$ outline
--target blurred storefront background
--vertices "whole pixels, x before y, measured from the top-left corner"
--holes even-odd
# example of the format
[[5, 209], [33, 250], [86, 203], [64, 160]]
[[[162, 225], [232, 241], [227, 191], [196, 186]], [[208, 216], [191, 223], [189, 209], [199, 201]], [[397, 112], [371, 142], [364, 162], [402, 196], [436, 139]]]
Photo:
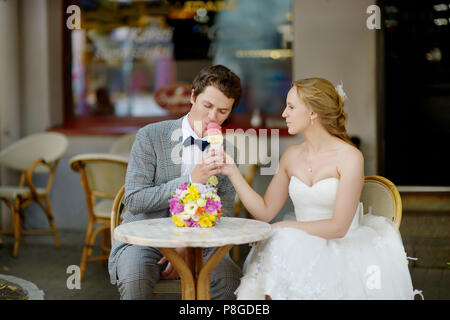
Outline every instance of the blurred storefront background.
[[292, 45], [293, 37], [291, 0], [258, 0], [200, 1], [131, 1], [65, 0], [64, 9], [74, 4], [81, 9], [81, 28], [77, 30], [65, 30], [64, 52], [66, 57], [66, 70], [71, 69], [71, 76], [65, 79], [66, 93], [73, 96], [67, 99], [66, 114], [68, 118], [101, 115], [112, 115], [120, 117], [151, 117], [168, 116], [172, 113], [154, 96], [159, 89], [178, 83], [190, 83], [201, 67], [213, 64], [223, 64], [239, 75], [244, 89], [243, 98], [235, 113], [251, 114], [255, 112], [280, 115], [284, 106], [284, 97], [289, 89], [292, 78]]

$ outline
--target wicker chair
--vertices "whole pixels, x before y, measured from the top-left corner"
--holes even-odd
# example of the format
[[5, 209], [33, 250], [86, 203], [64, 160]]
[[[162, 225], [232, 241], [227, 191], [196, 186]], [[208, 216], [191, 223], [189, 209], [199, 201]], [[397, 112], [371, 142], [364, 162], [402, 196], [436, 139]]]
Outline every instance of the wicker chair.
[[[400, 195], [395, 185], [390, 181], [382, 176], [374, 175], [366, 176], [361, 195], [360, 200], [363, 203], [364, 213], [370, 213], [374, 215], [383, 216], [391, 220], [395, 225], [398, 230], [400, 226], [402, 217], [402, 204]], [[296, 219], [294, 213], [290, 213], [284, 217], [284, 221], [291, 221]]]
[[[114, 240], [114, 230], [121, 222], [121, 214], [125, 211], [125, 207], [123, 201], [125, 190], [125, 186], [122, 186], [116, 196], [114, 200], [111, 212], [111, 222], [110, 226], [111, 240], [111, 245]], [[174, 293], [181, 294], [181, 280], [165, 280], [161, 279], [154, 287], [154, 294], [163, 293]]]
[[[81, 173], [81, 184], [84, 190], [89, 215], [89, 219], [85, 241], [80, 266], [80, 278], [83, 279], [86, 267], [86, 263], [92, 261], [105, 261], [109, 259], [110, 243], [110, 215], [113, 204], [113, 200], [123, 184], [124, 184], [128, 161], [127, 157], [117, 155], [105, 154], [81, 154], [70, 159], [70, 165], [73, 170]], [[96, 237], [101, 232], [103, 233], [102, 250], [102, 255], [92, 257], [93, 248]], [[99, 224], [101, 225], [94, 230], [94, 224]], [[97, 201], [98, 197], [101, 200]]]
[[399, 230], [402, 218], [402, 204], [400, 195], [395, 185], [391, 181], [384, 177], [376, 175], [365, 176], [365, 180], [361, 196], [361, 201], [363, 204], [365, 212], [375, 215], [386, 217], [392, 221]]
[[[60, 159], [67, 150], [68, 142], [67, 138], [63, 135], [58, 133], [38, 133], [26, 137], [14, 143], [0, 152], [0, 164], [7, 168], [22, 171], [19, 186], [4, 186], [0, 187], [0, 198], [11, 210], [13, 217], [13, 232], [2, 231], [3, 234], [14, 235], [13, 257], [18, 256], [19, 241], [20, 237], [24, 242], [24, 235], [39, 234], [53, 234], [56, 247], [60, 247], [57, 231], [54, 222], [49, 197], [58, 163]], [[45, 213], [49, 222], [51, 230], [24, 230], [24, 209], [33, 202], [36, 202], [42, 209]], [[48, 174], [47, 184], [45, 188], [37, 187], [33, 182], [33, 177], [36, 174]]]

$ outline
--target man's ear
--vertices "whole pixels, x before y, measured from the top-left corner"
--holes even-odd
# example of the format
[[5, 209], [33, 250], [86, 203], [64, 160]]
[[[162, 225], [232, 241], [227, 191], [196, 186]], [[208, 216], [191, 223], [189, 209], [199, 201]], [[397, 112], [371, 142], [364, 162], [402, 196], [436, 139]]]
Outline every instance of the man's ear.
[[190, 100], [191, 104], [194, 104], [196, 99], [195, 98], [194, 93], [194, 89], [192, 89], [191, 92], [191, 96]]

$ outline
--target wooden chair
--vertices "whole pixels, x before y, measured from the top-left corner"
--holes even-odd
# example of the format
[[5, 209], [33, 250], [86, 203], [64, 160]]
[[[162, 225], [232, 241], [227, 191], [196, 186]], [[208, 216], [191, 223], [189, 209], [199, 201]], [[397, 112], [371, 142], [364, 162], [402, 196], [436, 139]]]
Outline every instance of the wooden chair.
[[[125, 211], [125, 207], [123, 201], [125, 191], [125, 187], [122, 186], [116, 196], [114, 200], [111, 212], [111, 222], [110, 226], [111, 242], [111, 246], [114, 240], [114, 230], [121, 222], [121, 214]], [[174, 293], [181, 294], [181, 280], [161, 280], [154, 286], [154, 294], [163, 293]]]
[[402, 218], [402, 204], [400, 195], [395, 185], [391, 181], [384, 177], [376, 175], [365, 176], [365, 180], [361, 196], [361, 201], [363, 205], [365, 212], [380, 216], [384, 216], [391, 220], [399, 230]]
[[[18, 256], [19, 241], [20, 237], [24, 243], [24, 235], [41, 234], [53, 234], [56, 247], [60, 247], [57, 231], [55, 226], [49, 198], [57, 166], [60, 159], [67, 150], [68, 142], [67, 138], [63, 135], [58, 133], [38, 133], [26, 137], [14, 143], [0, 152], [0, 164], [8, 168], [20, 171], [21, 175], [20, 181], [18, 186], [4, 186], [0, 187], [0, 199], [5, 202], [11, 211], [13, 218], [13, 232], [2, 231], [3, 234], [14, 235], [13, 257]], [[41, 207], [48, 219], [51, 230], [24, 230], [24, 209], [34, 201]], [[33, 181], [33, 177], [37, 174], [44, 174], [48, 175], [47, 183], [46, 187], [37, 187]]]
[[[105, 154], [80, 154], [70, 159], [70, 165], [73, 170], [81, 174], [81, 184], [84, 190], [89, 215], [89, 219], [80, 266], [80, 278], [83, 279], [87, 262], [96, 261], [105, 261], [109, 259], [110, 245], [110, 215], [113, 204], [113, 200], [123, 184], [124, 184], [128, 161], [127, 157], [117, 155]], [[103, 235], [101, 250], [101, 255], [97, 256], [92, 256], [94, 246], [96, 238], [101, 231]], [[94, 224], [101, 225], [94, 230]]]

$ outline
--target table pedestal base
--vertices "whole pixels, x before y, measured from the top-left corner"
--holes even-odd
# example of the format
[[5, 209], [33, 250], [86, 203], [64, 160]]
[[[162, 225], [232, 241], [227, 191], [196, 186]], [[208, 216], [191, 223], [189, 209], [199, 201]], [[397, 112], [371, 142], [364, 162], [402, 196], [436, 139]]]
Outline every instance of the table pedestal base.
[[188, 248], [187, 261], [186, 261], [172, 248], [158, 248], [161, 253], [169, 260], [177, 271], [181, 279], [182, 300], [209, 300], [210, 296], [209, 292], [210, 288], [210, 277], [213, 271], [233, 245], [227, 245], [222, 247], [218, 247], [204, 265], [203, 262], [203, 248]]

